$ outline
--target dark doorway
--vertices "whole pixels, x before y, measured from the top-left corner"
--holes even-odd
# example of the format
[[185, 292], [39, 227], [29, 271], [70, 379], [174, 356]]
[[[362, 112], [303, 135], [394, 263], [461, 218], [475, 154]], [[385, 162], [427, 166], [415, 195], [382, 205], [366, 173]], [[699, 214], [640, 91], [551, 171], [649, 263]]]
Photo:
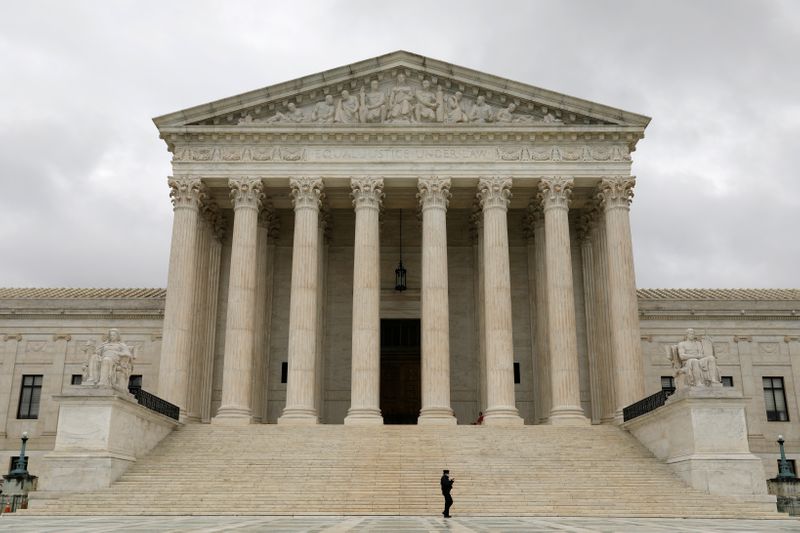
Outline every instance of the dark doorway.
[[421, 406], [421, 368], [420, 319], [382, 319], [381, 324], [381, 363], [380, 406], [385, 424], [416, 424]]

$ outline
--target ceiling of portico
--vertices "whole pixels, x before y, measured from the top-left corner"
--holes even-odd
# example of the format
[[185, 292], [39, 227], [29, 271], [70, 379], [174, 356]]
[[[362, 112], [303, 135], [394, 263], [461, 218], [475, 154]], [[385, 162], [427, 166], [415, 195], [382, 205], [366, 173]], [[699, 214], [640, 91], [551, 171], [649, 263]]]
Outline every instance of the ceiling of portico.
[[403, 128], [416, 131], [443, 128], [506, 128], [510, 130], [574, 131], [579, 128], [644, 130], [649, 121], [648, 117], [402, 51], [385, 55], [157, 117], [153, 120], [166, 140], [170, 134], [202, 131], [211, 132], [254, 132], [259, 131], [292, 132], [388, 129]]

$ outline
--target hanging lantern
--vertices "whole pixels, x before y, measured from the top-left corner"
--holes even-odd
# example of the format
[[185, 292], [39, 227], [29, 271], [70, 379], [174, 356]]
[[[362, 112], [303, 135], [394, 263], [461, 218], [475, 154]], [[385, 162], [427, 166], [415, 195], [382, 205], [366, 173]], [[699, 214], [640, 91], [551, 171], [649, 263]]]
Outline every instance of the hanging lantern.
[[402, 260], [402, 210], [400, 210], [400, 231], [399, 262], [398, 266], [395, 270], [395, 291], [403, 291], [407, 289], [406, 280], [406, 270], [403, 265]]

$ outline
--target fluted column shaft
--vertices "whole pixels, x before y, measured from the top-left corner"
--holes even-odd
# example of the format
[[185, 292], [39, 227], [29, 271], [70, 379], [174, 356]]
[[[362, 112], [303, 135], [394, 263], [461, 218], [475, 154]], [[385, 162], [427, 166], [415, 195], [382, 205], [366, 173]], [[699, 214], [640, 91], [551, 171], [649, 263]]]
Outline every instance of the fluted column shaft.
[[253, 354], [250, 404], [252, 409], [253, 421], [257, 423], [263, 422], [266, 416], [264, 403], [260, 400], [264, 397], [264, 389], [268, 386], [267, 379], [267, 367], [265, 359], [266, 341], [265, 325], [267, 309], [267, 303], [268, 233], [273, 214], [271, 209], [265, 208], [259, 213], [257, 229], [256, 246], [256, 274], [253, 340]]
[[203, 341], [201, 361], [200, 415], [202, 422], [209, 422], [211, 418], [211, 407], [217, 319], [219, 287], [219, 279], [222, 244], [226, 230], [224, 220], [215, 208], [210, 214], [210, 224], [212, 233], [209, 244], [208, 274], [206, 287], [207, 303], [205, 310], [205, 327], [201, 334]]
[[599, 188], [599, 196], [605, 212], [606, 231], [608, 258], [609, 292], [615, 390], [615, 420], [621, 424], [623, 408], [641, 399], [644, 395], [643, 365], [641, 355], [640, 334], [629, 213], [635, 178], [627, 176], [602, 179]]
[[483, 212], [483, 252], [485, 304], [484, 314], [486, 354], [487, 406], [484, 415], [484, 424], [489, 425], [521, 425], [523, 421], [515, 405], [514, 374], [514, 362], [510, 278], [510, 267], [507, 220], [507, 208], [511, 195], [511, 178], [501, 177], [488, 177], [479, 179], [478, 194]]
[[208, 285], [209, 253], [211, 234], [211, 229], [206, 214], [208, 208], [205, 204], [201, 210], [202, 215], [198, 228], [196, 244], [197, 249], [196, 254], [194, 291], [193, 302], [192, 343], [191, 356], [189, 367], [189, 388], [187, 406], [187, 421], [197, 422], [201, 419], [202, 356], [205, 338], [204, 333], [207, 326], [206, 319], [207, 300], [210, 291]]
[[316, 361], [318, 287], [318, 238], [319, 211], [323, 195], [322, 179], [310, 177], [299, 177], [290, 180], [291, 190], [295, 213], [289, 327], [288, 360], [288, 373], [286, 403], [282, 416], [278, 420], [278, 424], [316, 424], [318, 420], [315, 397], [316, 389]]
[[383, 194], [383, 178], [352, 178], [351, 184], [355, 216], [354, 264], [353, 283], [351, 404], [344, 424], [353, 425], [364, 424], [379, 425], [383, 422], [380, 410], [380, 273], [379, 212]]
[[479, 374], [478, 379], [479, 411], [483, 412], [487, 406], [487, 395], [486, 360], [484, 308], [484, 281], [483, 248], [483, 214], [479, 202], [476, 197], [476, 205], [471, 218], [473, 235], [474, 259], [474, 277], [475, 323], [477, 330], [476, 334], [478, 343]]
[[431, 177], [418, 179], [418, 195], [422, 208], [422, 250], [421, 325], [422, 361], [421, 384], [422, 407], [418, 424], [457, 424], [450, 405], [449, 303], [447, 255], [446, 214], [450, 194], [450, 179]]
[[615, 406], [614, 385], [614, 373], [612, 357], [611, 327], [609, 305], [608, 272], [608, 255], [606, 243], [604, 214], [600, 210], [597, 214], [596, 223], [592, 229], [593, 243], [593, 262], [596, 293], [595, 294], [595, 305], [596, 329], [598, 337], [598, 354], [601, 370], [602, 409], [601, 423], [612, 423], [614, 419]]
[[550, 357], [551, 391], [551, 406], [550, 423], [563, 425], [588, 423], [581, 407], [574, 296], [568, 215], [573, 179], [560, 177], [542, 178], [539, 185], [545, 220], [548, 322], [548, 337]]
[[220, 423], [250, 424], [252, 414], [251, 397], [256, 285], [258, 216], [263, 197], [261, 180], [256, 178], [229, 179], [234, 211], [234, 218], [229, 281], [224, 359], [223, 364], [223, 381], [221, 405], [214, 420]]
[[185, 417], [188, 403], [189, 367], [191, 361], [193, 308], [196, 270], [197, 238], [199, 219], [199, 208], [205, 196], [204, 187], [198, 177], [169, 178], [170, 194], [174, 209], [174, 214], [163, 329], [163, 337], [159, 373], [159, 396], [180, 407], [182, 416]]
[[534, 288], [535, 292], [535, 334], [534, 341], [538, 364], [536, 376], [539, 393], [537, 397], [540, 403], [538, 424], [546, 424], [549, 420], [551, 405], [551, 393], [550, 358], [548, 338], [548, 325], [546, 251], [546, 237], [544, 219], [544, 213], [539, 204], [539, 209], [534, 212], [535, 276]]
[[602, 415], [602, 369], [599, 356], [599, 344], [596, 307], [596, 293], [597, 289], [593, 266], [593, 257], [594, 253], [591, 235], [594, 223], [593, 214], [586, 213], [580, 216], [578, 234], [581, 250], [582, 275], [583, 279], [586, 328], [591, 406], [591, 417], [592, 423], [599, 423]]

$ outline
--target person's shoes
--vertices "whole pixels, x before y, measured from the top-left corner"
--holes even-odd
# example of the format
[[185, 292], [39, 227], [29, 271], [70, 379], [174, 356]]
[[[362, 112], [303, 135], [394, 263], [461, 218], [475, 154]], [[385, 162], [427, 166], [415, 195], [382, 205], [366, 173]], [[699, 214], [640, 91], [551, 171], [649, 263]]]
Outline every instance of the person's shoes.
[[447, 514], [448, 515], [443, 514], [443, 517], [446, 518], [451, 518], [451, 515]]

